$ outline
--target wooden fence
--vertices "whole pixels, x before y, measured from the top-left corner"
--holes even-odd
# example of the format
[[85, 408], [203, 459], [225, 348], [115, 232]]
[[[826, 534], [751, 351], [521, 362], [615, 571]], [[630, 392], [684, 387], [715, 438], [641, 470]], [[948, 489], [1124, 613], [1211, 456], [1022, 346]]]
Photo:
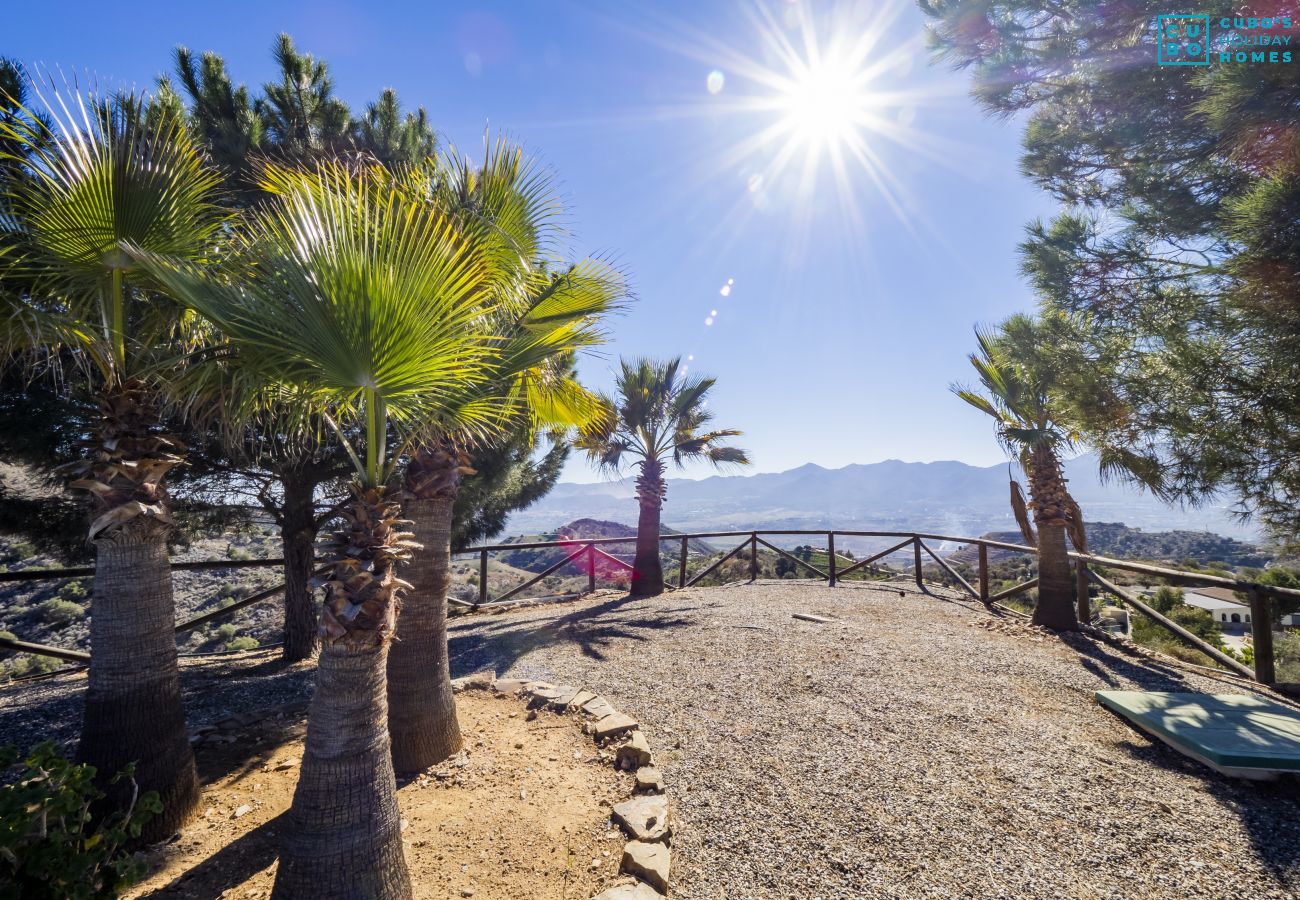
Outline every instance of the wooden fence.
[[[1204, 653], [1233, 674], [1270, 685], [1276, 682], [1273, 647], [1273, 600], [1300, 600], [1300, 591], [1201, 572], [1195, 572], [1082, 553], [1072, 552], [1081, 591], [1091, 581], [1188, 645]], [[757, 578], [760, 546], [825, 580], [832, 588], [845, 577], [910, 548], [914, 581], [923, 588], [924, 556], [928, 556], [972, 598], [990, 606], [1037, 586], [1035, 577], [994, 594], [990, 592], [989, 549], [1036, 555], [1037, 548], [995, 540], [913, 532], [773, 529], [661, 535], [660, 543], [678, 544], [677, 590], [693, 586], [718, 570], [728, 560], [748, 555], [750, 579]], [[631, 573], [632, 565], [603, 548], [636, 543], [635, 536], [501, 544], [466, 548], [453, 556], [478, 556], [478, 596], [475, 603], [450, 597], [449, 602], [476, 610], [523, 602], [515, 597], [572, 563], [586, 568], [588, 592], [596, 590], [598, 563]], [[1095, 571], [1094, 566], [1131, 572], [1190, 587], [1226, 587], [1245, 594], [1249, 601], [1254, 649], [1253, 669], [1196, 636]], [[489, 557], [495, 552], [554, 549], [564, 550], [562, 558], [496, 598], [489, 591]], [[688, 579], [687, 565], [691, 541], [740, 537], [740, 543]], [[281, 594], [285, 585], [278, 584], [223, 607], [177, 624], [176, 631], [180, 634]], [[824, 570], [774, 544], [767, 537], [815, 536], [825, 539], [827, 564]], [[977, 585], [973, 585], [929, 545], [941, 542], [977, 547]], [[93, 566], [0, 572], [0, 583], [64, 580], [94, 575]], [[1, 638], [1, 648], [83, 663], [89, 662], [90, 653]], [[836, 537], [898, 540], [889, 547], [861, 560], [846, 557], [835, 550]], [[282, 559], [188, 561], [172, 565], [175, 571], [212, 570], [281, 566]]]

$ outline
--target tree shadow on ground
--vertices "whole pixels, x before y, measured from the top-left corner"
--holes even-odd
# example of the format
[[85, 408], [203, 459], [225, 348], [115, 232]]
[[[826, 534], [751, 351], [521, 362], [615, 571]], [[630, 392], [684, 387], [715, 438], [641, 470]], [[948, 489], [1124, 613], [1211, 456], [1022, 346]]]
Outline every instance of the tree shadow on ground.
[[1138, 683], [1140, 690], [1167, 692], [1189, 691], [1186, 675], [1174, 668], [1144, 657], [1132, 657], [1110, 648], [1087, 635], [1061, 631], [1058, 636], [1062, 643], [1078, 653], [1081, 665], [1112, 687], [1120, 686], [1125, 681]]
[[[1134, 738], [1118, 741], [1115, 746], [1137, 761], [1201, 781], [1214, 800], [1237, 815], [1250, 838], [1252, 851], [1288, 894], [1300, 891], [1300, 828], [1280, 827], [1294, 821], [1296, 805], [1300, 800], [1300, 778], [1284, 776], [1276, 782], [1254, 782], [1227, 777], [1154, 737], [1149, 737], [1117, 713], [1107, 710], [1117, 721], [1134, 730]], [[1145, 657], [1131, 657], [1081, 634], [1062, 634], [1062, 641], [1080, 654], [1080, 664], [1110, 687], [1159, 692], [1203, 693], [1188, 683], [1187, 674]], [[1248, 684], [1226, 681], [1222, 693], [1255, 692]]]
[[201, 862], [182, 873], [167, 884], [141, 897], [192, 896], [215, 897], [225, 896], [225, 892], [239, 886], [274, 862], [278, 858], [279, 848], [278, 834], [289, 813], [284, 813], [242, 835]]
[[[1270, 873], [1287, 896], [1300, 896], [1300, 831], [1294, 826], [1296, 806], [1300, 801], [1300, 778], [1282, 775], [1277, 781], [1254, 781], [1232, 778], [1218, 772], [1155, 738], [1120, 741], [1115, 745], [1134, 760], [1201, 781], [1213, 801], [1236, 814], [1248, 836], [1253, 855]], [[1127, 727], [1136, 727], [1115, 713], [1110, 713]]]
[[[583, 655], [596, 660], [604, 660], [609, 647], [618, 640], [645, 642], [654, 632], [694, 626], [699, 621], [693, 614], [702, 607], [689, 605], [652, 609], [641, 605], [646, 599], [623, 594], [593, 606], [586, 606], [552, 619], [505, 617], [485, 625], [481, 620], [449, 626], [449, 657], [454, 674], [464, 674], [490, 667], [499, 675], [535, 650], [562, 643], [574, 643]], [[663, 602], [661, 597], [648, 600]]]

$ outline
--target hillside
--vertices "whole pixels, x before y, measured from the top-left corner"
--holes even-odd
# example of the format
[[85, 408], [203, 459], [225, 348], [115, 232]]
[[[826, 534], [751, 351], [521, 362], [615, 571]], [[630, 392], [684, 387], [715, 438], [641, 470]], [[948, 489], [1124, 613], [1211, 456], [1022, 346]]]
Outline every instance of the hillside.
[[[1184, 560], [1193, 560], [1199, 564], [1221, 562], [1232, 566], [1263, 567], [1272, 557], [1255, 546], [1232, 538], [1205, 532], [1179, 531], [1148, 532], [1119, 523], [1097, 522], [1087, 525], [1089, 550], [1098, 555], [1178, 563]], [[960, 548], [947, 556], [952, 561], [974, 565], [978, 560], [977, 548], [971, 546]], [[1019, 531], [989, 532], [981, 536], [987, 539], [1020, 544], [1024, 542]], [[1014, 552], [989, 549], [990, 563], [999, 562], [1015, 556]]]
[[[682, 531], [764, 528], [836, 528], [854, 530], [928, 531], [968, 536], [1016, 528], [1007, 502], [1007, 466], [978, 467], [959, 462], [910, 463], [892, 460], [827, 469], [811, 463], [785, 472], [670, 480], [663, 521]], [[1250, 541], [1254, 531], [1231, 518], [1225, 503], [1196, 510], [1174, 508], [1120, 484], [1101, 484], [1095, 456], [1084, 455], [1065, 463], [1071, 490], [1090, 520], [1120, 522], [1145, 531], [1208, 531]], [[587, 484], [559, 483], [547, 496], [510, 519], [508, 533], [536, 533], [561, 522], [584, 518], [625, 522], [636, 515], [635, 487], [630, 479]]]

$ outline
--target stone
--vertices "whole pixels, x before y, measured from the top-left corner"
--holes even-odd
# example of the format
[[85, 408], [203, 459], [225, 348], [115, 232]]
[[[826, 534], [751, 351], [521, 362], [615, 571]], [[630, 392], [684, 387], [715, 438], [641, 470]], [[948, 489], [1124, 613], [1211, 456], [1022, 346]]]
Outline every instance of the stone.
[[640, 727], [637, 721], [623, 714], [615, 712], [601, 718], [594, 723], [593, 735], [597, 741], [616, 736]]
[[637, 770], [635, 775], [636, 781], [635, 790], [644, 793], [663, 793], [665, 789], [663, 778], [658, 769], [650, 766], [643, 766]]
[[597, 696], [582, 706], [583, 711], [590, 716], [598, 719], [615, 713], [616, 711], [612, 705], [603, 697]]
[[515, 694], [519, 692], [524, 688], [525, 682], [518, 679], [510, 679], [497, 679], [492, 682], [492, 690], [499, 694]]
[[639, 882], [632, 884], [625, 884], [612, 887], [595, 896], [592, 900], [662, 900], [663, 895], [643, 882]]
[[578, 693], [580, 689], [570, 686], [560, 685], [548, 687], [531, 687], [527, 690], [531, 698], [530, 706], [536, 708], [548, 708], [564, 710]]
[[668, 801], [664, 795], [647, 794], [635, 797], [614, 806], [612, 812], [614, 817], [635, 840], [647, 842], [660, 842], [671, 835]]
[[581, 708], [593, 700], [596, 699], [597, 695], [584, 689], [580, 689], [570, 700], [566, 706], [565, 711], [570, 711]]
[[671, 850], [664, 844], [633, 841], [625, 845], [621, 867], [622, 871], [640, 878], [653, 888], [662, 893], [667, 893]]
[[529, 681], [524, 684], [524, 691], [531, 695], [538, 691], [547, 691], [555, 689], [555, 685], [544, 681]]
[[631, 738], [629, 742], [617, 748], [617, 766], [623, 769], [630, 770], [649, 765], [652, 760], [650, 749], [645, 737], [639, 730], [631, 731]]
[[452, 680], [451, 684], [454, 692], [458, 693], [468, 689], [488, 689], [492, 686], [493, 680], [487, 673], [481, 672]]
[[252, 811], [252, 805], [244, 804], [237, 807], [234, 811], [231, 817], [233, 819], [238, 819]]

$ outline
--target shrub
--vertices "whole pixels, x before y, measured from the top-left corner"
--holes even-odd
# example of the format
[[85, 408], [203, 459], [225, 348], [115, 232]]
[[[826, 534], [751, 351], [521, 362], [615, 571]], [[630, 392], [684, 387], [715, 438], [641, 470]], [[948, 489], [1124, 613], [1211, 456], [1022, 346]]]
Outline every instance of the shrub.
[[1168, 586], [1160, 586], [1152, 596], [1150, 605], [1160, 612], [1167, 614], [1184, 603], [1184, 592], [1179, 588]]
[[[38, 675], [53, 671], [64, 665], [63, 661], [48, 657], [23, 653], [17, 653], [11, 661], [0, 666], [0, 680], [6, 680], [28, 676]], [[0, 897], [6, 896], [0, 892]]]
[[224, 623], [217, 628], [215, 634], [215, 640], [223, 642], [228, 642], [235, 638], [238, 630], [235, 625], [228, 623]]
[[260, 645], [257, 640], [251, 637], [246, 636], [242, 636], [233, 639], [226, 642], [225, 647], [226, 651], [240, 651], [254, 649]]
[[[138, 837], [144, 824], [163, 809], [155, 791], [138, 797], [127, 809], [112, 811], [92, 827], [90, 806], [105, 797], [94, 785], [95, 767], [74, 764], [60, 756], [51, 741], [34, 747], [17, 778], [0, 787], [0, 884], [12, 885], [13, 896], [35, 900], [113, 898], [139, 879], [148, 867], [123, 848], [129, 840]], [[0, 765], [9, 769], [19, 757], [15, 747], [0, 747]], [[133, 779], [133, 766], [114, 776], [112, 783]]]
[[62, 628], [84, 616], [84, 608], [79, 604], [65, 599], [52, 598], [41, 603], [38, 607], [38, 614], [43, 622], [55, 628]]
[[36, 555], [36, 548], [31, 544], [25, 541], [13, 541], [8, 543], [0, 553], [0, 561], [7, 563], [27, 561]]
[[84, 600], [89, 594], [89, 590], [84, 579], [77, 579], [67, 583], [60, 591], [60, 596], [65, 599], [75, 601]]

